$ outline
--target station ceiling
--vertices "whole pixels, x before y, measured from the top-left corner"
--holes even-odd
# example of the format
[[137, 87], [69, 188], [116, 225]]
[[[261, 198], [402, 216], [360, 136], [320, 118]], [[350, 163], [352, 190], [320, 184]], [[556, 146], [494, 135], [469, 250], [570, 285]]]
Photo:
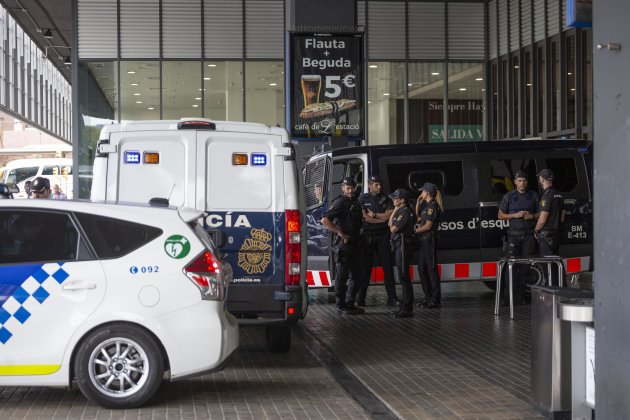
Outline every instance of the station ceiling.
[[[72, 38], [72, 27], [71, 0], [0, 0], [3, 5], [31, 38], [43, 51], [47, 52], [48, 59], [58, 68], [70, 83], [71, 77], [70, 65], [65, 65], [63, 57], [71, 56]], [[48, 38], [43, 35], [49, 30], [52, 37]]]

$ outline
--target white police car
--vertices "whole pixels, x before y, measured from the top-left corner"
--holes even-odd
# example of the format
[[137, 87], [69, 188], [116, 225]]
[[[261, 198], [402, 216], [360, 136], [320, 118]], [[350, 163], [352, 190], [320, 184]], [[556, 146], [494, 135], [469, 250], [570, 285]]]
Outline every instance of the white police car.
[[190, 210], [49, 200], [1, 200], [0, 205], [0, 386], [70, 386], [75, 379], [84, 396], [106, 407], [123, 408], [139, 406], [152, 397], [164, 378], [174, 379], [219, 369], [238, 346], [238, 323], [224, 308], [224, 287], [232, 277], [232, 267], [222, 261], [206, 232], [196, 221], [203, 213]]

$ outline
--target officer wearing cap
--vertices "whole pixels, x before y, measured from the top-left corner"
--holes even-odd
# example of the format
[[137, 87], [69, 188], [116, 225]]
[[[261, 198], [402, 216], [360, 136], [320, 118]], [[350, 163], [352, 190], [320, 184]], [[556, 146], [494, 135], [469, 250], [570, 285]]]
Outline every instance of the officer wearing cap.
[[540, 254], [543, 256], [559, 255], [559, 237], [558, 233], [564, 214], [564, 197], [553, 187], [554, 173], [549, 169], [543, 169], [537, 174], [539, 183], [543, 191], [540, 198], [538, 218], [535, 229], [535, 234], [539, 241]]
[[424, 300], [418, 303], [417, 306], [428, 309], [440, 307], [441, 301], [441, 287], [437, 271], [436, 238], [436, 234], [438, 226], [438, 220], [444, 210], [441, 194], [436, 185], [430, 182], [425, 182], [420, 189], [421, 192], [416, 204], [416, 211], [418, 215], [418, 223], [415, 228], [415, 234], [419, 240], [418, 259], [418, 270], [424, 294]]
[[50, 187], [50, 183], [48, 179], [43, 177], [37, 177], [32, 181], [30, 189], [31, 197], [36, 199], [38, 198], [42, 198], [46, 199], [50, 198], [50, 194], [51, 192]]
[[[538, 206], [538, 198], [536, 193], [528, 189], [528, 176], [523, 170], [517, 170], [513, 179], [516, 189], [505, 194], [499, 206], [498, 219], [509, 221], [505, 253], [508, 258], [528, 257], [533, 254], [535, 246], [534, 233], [535, 220]], [[514, 268], [515, 272], [515, 297], [517, 302], [522, 302], [525, 296], [529, 269], [525, 266], [517, 264]]]
[[413, 288], [408, 272], [409, 265], [413, 252], [413, 237], [414, 215], [412, 208], [409, 205], [409, 192], [404, 189], [398, 189], [391, 195], [395, 207], [390, 217], [388, 224], [391, 234], [391, 241], [396, 268], [402, 288], [402, 300], [400, 303], [398, 311], [392, 313], [397, 318], [407, 318], [413, 316]]
[[387, 306], [395, 306], [397, 302], [390, 242], [390, 232], [388, 226], [388, 222], [394, 207], [392, 199], [382, 192], [381, 178], [377, 175], [371, 175], [368, 181], [369, 192], [361, 194], [358, 199], [362, 206], [363, 212], [362, 238], [365, 249], [363, 268], [364, 272], [357, 297], [357, 306], [364, 306], [371, 275], [374, 257], [377, 256], [383, 269], [385, 290], [387, 294]]
[[[332, 203], [330, 207], [321, 220], [322, 224], [334, 234], [333, 245], [334, 258], [336, 271], [335, 278], [335, 291], [337, 308], [340, 313], [359, 314], [365, 312], [360, 308], [356, 308], [354, 304], [359, 285], [356, 280], [361, 278], [362, 249], [360, 236], [360, 232], [363, 219], [363, 214], [361, 206], [354, 194], [355, 182], [352, 177], [345, 177], [341, 185], [341, 193]], [[352, 278], [348, 281], [350, 275]]]

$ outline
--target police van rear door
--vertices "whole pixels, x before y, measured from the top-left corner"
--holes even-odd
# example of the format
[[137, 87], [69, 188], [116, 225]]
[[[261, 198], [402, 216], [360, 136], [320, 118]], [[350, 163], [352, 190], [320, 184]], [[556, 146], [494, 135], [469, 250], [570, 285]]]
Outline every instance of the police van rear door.
[[305, 166], [304, 173], [304, 180], [306, 196], [307, 238], [307, 284], [312, 287], [328, 287], [332, 285], [332, 280], [330, 276], [329, 262], [331, 261], [331, 250], [329, 244], [329, 233], [320, 221], [327, 210], [333, 198], [331, 190], [331, 178], [330, 174], [332, 165], [330, 153], [323, 153], [310, 159]]
[[[111, 201], [133, 203], [148, 203], [150, 199], [158, 197], [169, 199], [169, 205], [193, 207], [195, 201], [193, 188], [188, 187], [194, 185], [196, 165], [194, 154], [196, 140], [194, 131], [172, 130], [141, 131], [123, 131], [111, 133], [108, 146], [106, 190], [105, 196], [96, 198]], [[101, 181], [95, 177], [95, 183]], [[103, 176], [101, 169], [98, 175]]]
[[196, 190], [196, 208], [207, 210], [205, 225], [208, 230], [222, 230], [225, 234], [225, 243], [221, 250], [234, 270], [234, 284], [247, 285], [284, 285], [285, 199], [283, 172], [283, 156], [278, 154], [282, 147], [282, 136], [245, 132], [197, 131], [197, 164], [200, 169]]

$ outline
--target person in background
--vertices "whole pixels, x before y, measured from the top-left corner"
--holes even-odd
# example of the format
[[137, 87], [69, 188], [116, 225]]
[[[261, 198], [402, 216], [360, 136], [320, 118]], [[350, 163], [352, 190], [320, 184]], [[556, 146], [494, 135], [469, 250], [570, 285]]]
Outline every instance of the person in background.
[[27, 196], [27, 200], [31, 198], [31, 186], [32, 182], [33, 181], [29, 180], [24, 183], [24, 190]]
[[372, 174], [368, 180], [369, 191], [360, 195], [358, 199], [362, 206], [363, 212], [363, 224], [361, 234], [365, 248], [364, 261], [362, 265], [364, 269], [364, 275], [361, 280], [357, 297], [357, 306], [365, 306], [367, 292], [376, 256], [383, 269], [384, 284], [387, 295], [387, 306], [397, 306], [397, 301], [390, 241], [390, 232], [388, 228], [388, 222], [394, 207], [392, 199], [382, 192], [382, 186], [380, 176]]
[[36, 177], [32, 182], [30, 188], [31, 193], [31, 197], [35, 199], [49, 199], [51, 194], [49, 179], [42, 177]]
[[54, 184], [52, 189], [52, 193], [51, 197], [52, 199], [61, 200], [66, 200], [67, 198], [66, 194], [62, 191], [58, 184]]
[[345, 177], [341, 185], [341, 194], [332, 202], [331, 206], [321, 219], [321, 223], [335, 235], [332, 239], [333, 255], [336, 271], [335, 278], [335, 293], [338, 312], [350, 315], [364, 314], [364, 310], [355, 306], [355, 300], [358, 290], [357, 279], [361, 278], [362, 270], [361, 266], [363, 251], [361, 242], [360, 233], [363, 217], [361, 206], [354, 194], [356, 183], [352, 177]]
[[391, 195], [395, 207], [391, 215], [388, 223], [391, 234], [391, 243], [393, 251], [396, 268], [402, 288], [402, 299], [398, 311], [392, 312], [395, 318], [408, 318], [413, 316], [413, 288], [409, 274], [409, 266], [413, 252], [413, 243], [414, 213], [408, 202], [409, 198], [409, 192], [404, 189], [398, 189]]
[[[528, 176], [523, 170], [517, 170], [514, 179], [515, 190], [510, 191], [503, 196], [498, 212], [498, 220], [509, 220], [505, 255], [509, 258], [530, 257], [534, 252], [535, 245], [534, 234], [535, 219], [538, 207], [538, 195], [533, 191], [528, 189]], [[515, 300], [517, 304], [523, 303], [525, 298], [529, 267], [517, 263], [514, 267], [515, 273]]]
[[418, 303], [417, 306], [430, 309], [439, 307], [441, 303], [441, 288], [437, 270], [436, 239], [436, 234], [439, 223], [440, 216], [444, 210], [441, 194], [434, 183], [426, 182], [420, 189], [421, 193], [416, 204], [416, 210], [418, 213], [418, 223], [415, 228], [415, 232], [419, 240], [418, 261], [418, 270], [424, 294], [424, 300]]

